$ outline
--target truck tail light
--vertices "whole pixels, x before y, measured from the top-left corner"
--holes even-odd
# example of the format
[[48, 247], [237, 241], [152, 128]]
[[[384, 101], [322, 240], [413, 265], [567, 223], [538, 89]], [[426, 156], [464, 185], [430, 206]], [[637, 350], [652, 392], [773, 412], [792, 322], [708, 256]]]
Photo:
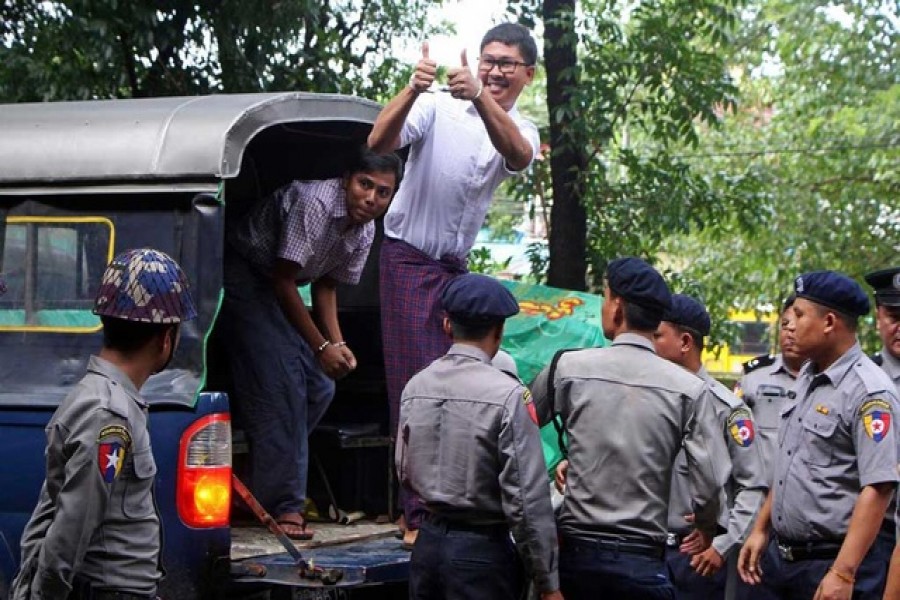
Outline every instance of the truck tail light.
[[188, 428], [181, 437], [179, 453], [178, 475], [176, 489], [177, 507], [180, 518], [188, 526], [202, 528], [224, 527], [228, 525], [231, 501], [231, 430], [230, 415], [226, 413], [215, 413], [199, 419]]

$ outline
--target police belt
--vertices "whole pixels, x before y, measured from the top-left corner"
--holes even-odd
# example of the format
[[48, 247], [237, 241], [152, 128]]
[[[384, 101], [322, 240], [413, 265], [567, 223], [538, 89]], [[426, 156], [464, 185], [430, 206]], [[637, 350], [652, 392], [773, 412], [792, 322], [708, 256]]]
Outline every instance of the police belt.
[[790, 562], [809, 560], [832, 560], [837, 557], [843, 543], [836, 541], [824, 541], [806, 542], [782, 539], [776, 537], [775, 541], [779, 556], [785, 561]]
[[569, 534], [563, 534], [560, 546], [593, 550], [600, 550], [615, 553], [631, 554], [661, 559], [665, 556], [665, 545], [661, 543], [656, 543], [648, 539], [644, 539], [604, 534], [593, 534], [589, 536], [582, 535], [576, 536]]
[[491, 537], [508, 537], [510, 532], [508, 527], [505, 523], [499, 522], [487, 522], [471, 521], [455, 517], [450, 517], [433, 513], [429, 513], [424, 520], [428, 525], [442, 533], [454, 531], [461, 531], [485, 535]]
[[157, 600], [156, 594], [138, 594], [125, 591], [110, 589], [97, 589], [96, 584], [80, 576], [76, 576], [73, 582], [73, 589], [66, 600]]

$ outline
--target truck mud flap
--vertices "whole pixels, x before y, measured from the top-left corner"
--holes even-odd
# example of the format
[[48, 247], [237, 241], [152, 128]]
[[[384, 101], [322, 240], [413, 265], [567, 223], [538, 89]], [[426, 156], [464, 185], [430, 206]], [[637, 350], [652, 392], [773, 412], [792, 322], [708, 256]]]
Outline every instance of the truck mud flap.
[[398, 540], [390, 537], [304, 550], [304, 559], [313, 566], [317, 573], [303, 572], [291, 555], [286, 553], [256, 556], [232, 562], [231, 576], [233, 584], [266, 584], [304, 588], [342, 587], [348, 588], [408, 580], [410, 552], [402, 549]]

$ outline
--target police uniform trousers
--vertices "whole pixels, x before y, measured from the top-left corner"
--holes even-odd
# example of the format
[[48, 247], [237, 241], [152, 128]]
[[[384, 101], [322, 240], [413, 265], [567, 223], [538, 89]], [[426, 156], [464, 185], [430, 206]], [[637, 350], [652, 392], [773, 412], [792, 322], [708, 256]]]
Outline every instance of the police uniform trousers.
[[422, 524], [410, 558], [409, 600], [519, 600], [524, 590], [524, 570], [516, 551], [508, 528], [505, 524], [485, 525], [474, 525], [429, 514]]
[[677, 547], [666, 547], [666, 566], [668, 576], [676, 590], [676, 599], [681, 600], [720, 600], [724, 598], [727, 568], [725, 565], [712, 576], [701, 576], [690, 566], [692, 556], [681, 552]]
[[679, 552], [677, 548], [666, 548], [666, 564], [668, 575], [676, 589], [676, 600], [779, 600], [769, 589], [762, 585], [749, 585], [743, 582], [735, 572], [735, 593], [734, 598], [726, 598], [727, 581], [730, 569], [736, 569], [737, 552], [713, 575], [709, 577], [701, 576], [690, 566], [691, 556]]
[[270, 279], [257, 274], [247, 262], [232, 251], [227, 256], [225, 267], [225, 299], [223, 305], [223, 332], [228, 346], [235, 397], [235, 418], [248, 436], [252, 470], [250, 487], [261, 504], [276, 518], [287, 513], [303, 512], [308, 472], [308, 435], [324, 415], [334, 395], [334, 382], [324, 374], [312, 350], [285, 317], [275, 296]]
[[663, 545], [648, 542], [624, 541], [614, 538], [583, 538], [566, 535], [560, 540], [560, 563], [559, 570], [562, 595], [568, 600], [676, 600], [676, 589], [667, 577]]
[[[834, 561], [841, 544], [841, 539], [831, 543], [799, 543], [787, 540], [780, 540], [772, 535], [760, 565], [763, 572], [763, 583], [777, 598], [787, 600], [812, 600], [821, 581]], [[886, 566], [889, 562], [894, 545], [894, 535], [883, 527], [857, 570], [852, 596], [853, 600], [881, 600], [886, 580]]]

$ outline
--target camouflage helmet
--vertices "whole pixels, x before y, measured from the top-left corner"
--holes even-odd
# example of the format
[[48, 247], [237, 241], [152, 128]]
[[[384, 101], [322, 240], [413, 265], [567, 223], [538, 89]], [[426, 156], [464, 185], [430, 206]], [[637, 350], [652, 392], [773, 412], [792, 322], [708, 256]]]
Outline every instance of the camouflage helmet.
[[165, 253], [147, 248], [125, 251], [115, 257], [105, 270], [92, 312], [97, 315], [144, 323], [177, 323], [193, 319], [198, 315], [188, 288], [187, 280], [179, 265]]

